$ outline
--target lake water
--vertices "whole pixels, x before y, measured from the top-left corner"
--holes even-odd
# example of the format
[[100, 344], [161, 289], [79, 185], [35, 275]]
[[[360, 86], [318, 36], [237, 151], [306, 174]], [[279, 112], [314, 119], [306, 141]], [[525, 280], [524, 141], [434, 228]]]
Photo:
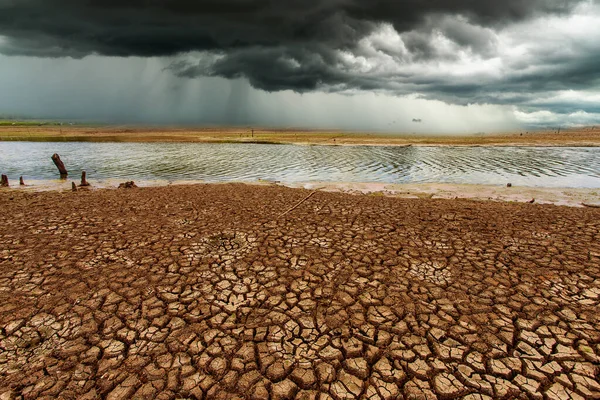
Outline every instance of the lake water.
[[320, 146], [245, 144], [142, 143], [22, 142], [0, 142], [0, 172], [14, 182], [21, 176], [26, 180], [52, 180], [57, 178], [57, 170], [50, 158], [54, 152], [60, 155], [73, 179], [77, 179], [84, 169], [91, 181], [113, 179], [143, 181], [206, 181], [211, 182], [268, 180], [295, 183], [316, 181], [335, 182], [502, 184], [510, 182], [514, 185], [548, 187], [600, 188], [600, 148], [518, 147], [447, 147], [339, 146]]

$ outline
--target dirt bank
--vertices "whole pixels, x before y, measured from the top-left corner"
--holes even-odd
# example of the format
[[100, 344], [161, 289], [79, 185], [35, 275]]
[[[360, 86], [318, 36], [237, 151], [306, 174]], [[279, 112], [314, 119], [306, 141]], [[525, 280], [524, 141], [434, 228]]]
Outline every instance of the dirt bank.
[[0, 126], [0, 141], [62, 141], [107, 142], [188, 142], [211, 143], [260, 143], [322, 145], [380, 145], [403, 146], [411, 145], [422, 146], [437, 145], [472, 146], [600, 146], [600, 127], [589, 127], [565, 130], [560, 132], [550, 131], [531, 131], [470, 135], [432, 135], [401, 133], [380, 133], [279, 129], [259, 129], [227, 127], [205, 128], [130, 127], [100, 126], [44, 126]]

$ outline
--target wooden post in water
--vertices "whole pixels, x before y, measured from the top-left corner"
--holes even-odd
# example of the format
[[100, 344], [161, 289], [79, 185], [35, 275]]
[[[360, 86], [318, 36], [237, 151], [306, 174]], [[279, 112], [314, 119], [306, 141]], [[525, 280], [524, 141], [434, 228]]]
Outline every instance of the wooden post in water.
[[9, 185], [8, 179], [7, 175], [1, 175], [0, 182], [0, 186], [3, 187], [8, 187]]
[[25, 186], [25, 184], [22, 175], [19, 179], [20, 186]]
[[72, 191], [75, 192], [77, 191], [77, 187], [75, 183], [76, 182], [72, 182]]
[[85, 187], [90, 186], [86, 179], [86, 172], [82, 170], [81, 181], [80, 187]]
[[66, 179], [68, 175], [68, 172], [60, 158], [59, 154], [54, 154], [51, 158], [54, 163], [58, 169], [61, 176], [61, 179]]

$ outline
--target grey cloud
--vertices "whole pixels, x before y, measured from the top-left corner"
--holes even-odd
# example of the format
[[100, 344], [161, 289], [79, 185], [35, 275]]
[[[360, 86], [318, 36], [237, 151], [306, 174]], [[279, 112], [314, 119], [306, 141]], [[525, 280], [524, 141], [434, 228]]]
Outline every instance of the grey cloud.
[[346, 77], [331, 66], [337, 61], [334, 54], [316, 49], [296, 48], [287, 49], [258, 47], [241, 49], [217, 56], [205, 55], [195, 64], [182, 61], [173, 63], [170, 67], [177, 75], [184, 77], [209, 76], [218, 76], [230, 79], [246, 77], [254, 87], [270, 91], [285, 90], [293, 87], [296, 91], [310, 91], [318, 89], [323, 84], [332, 85], [346, 83]]
[[460, 23], [456, 19], [444, 18], [438, 25], [441, 32], [442, 32], [451, 40], [461, 46], [470, 48], [476, 53], [487, 56], [492, 56], [496, 48], [497, 40], [495, 33], [490, 29], [475, 25]]
[[[512, 26], [545, 16], [568, 15], [581, 4], [598, 4], [599, 0], [514, 0], [492, 1], [452, 0], [195, 0], [0, 0], [0, 52], [9, 55], [85, 58], [90, 55], [126, 57], [167, 57], [172, 59], [169, 70], [179, 77], [190, 78], [200, 77], [245, 78], [255, 87], [266, 91], [331, 92], [375, 91], [401, 95], [416, 93], [427, 99], [436, 99], [455, 104], [514, 104], [535, 108], [535, 96], [541, 93], [596, 85], [599, 79], [600, 47], [590, 37], [583, 43], [569, 43], [568, 53], [552, 44], [542, 44], [525, 57], [506, 60], [501, 76], [480, 72], [459, 76], [452, 71], [464, 57], [470, 57], [471, 63], [476, 64], [499, 57], [500, 35]], [[402, 46], [395, 46], [373, 37], [388, 25]], [[447, 70], [436, 70], [435, 65], [448, 63]]]

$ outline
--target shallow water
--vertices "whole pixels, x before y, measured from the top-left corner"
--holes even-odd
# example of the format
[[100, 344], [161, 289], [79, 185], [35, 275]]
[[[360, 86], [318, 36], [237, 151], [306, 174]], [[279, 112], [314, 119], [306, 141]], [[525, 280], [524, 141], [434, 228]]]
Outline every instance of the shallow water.
[[317, 146], [246, 144], [145, 143], [19, 142], [0, 142], [0, 171], [14, 181], [23, 176], [25, 180], [52, 180], [57, 178], [57, 171], [50, 158], [54, 152], [60, 154], [72, 177], [77, 178], [82, 170], [86, 170], [90, 180], [118, 179], [140, 181], [206, 181], [211, 182], [268, 180], [292, 183], [316, 181], [333, 182], [432, 183], [503, 184], [508, 182], [522, 186], [590, 188], [600, 188], [600, 148], [528, 147], [448, 147], [340, 146]]

